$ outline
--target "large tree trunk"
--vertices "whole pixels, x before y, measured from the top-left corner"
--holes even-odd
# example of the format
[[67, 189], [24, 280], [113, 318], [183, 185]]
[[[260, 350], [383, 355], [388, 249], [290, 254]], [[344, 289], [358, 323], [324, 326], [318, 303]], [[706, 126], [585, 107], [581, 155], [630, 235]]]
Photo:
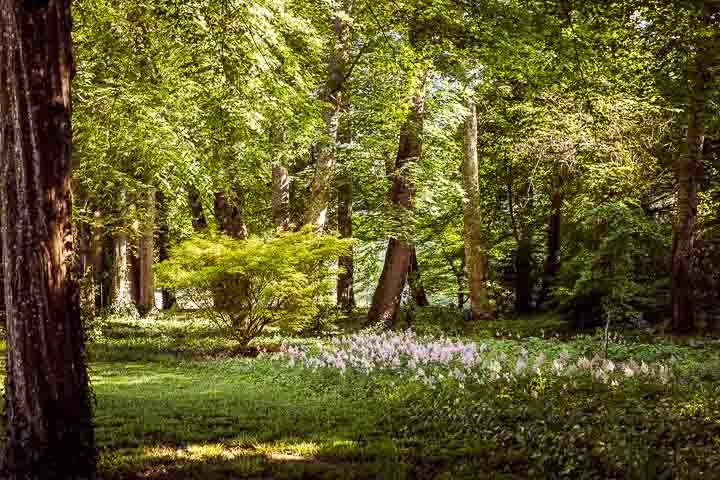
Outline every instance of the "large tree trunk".
[[332, 19], [335, 36], [333, 50], [330, 55], [327, 81], [323, 91], [325, 131], [318, 144], [318, 151], [316, 169], [311, 185], [309, 201], [306, 206], [304, 223], [312, 225], [319, 230], [323, 230], [327, 222], [327, 214], [331, 193], [334, 186], [334, 180], [336, 165], [336, 147], [339, 119], [344, 107], [344, 91], [348, 66], [352, 47], [351, 40], [351, 26], [348, 20], [349, 16], [349, 1], [345, 1], [340, 11], [336, 12]]
[[421, 307], [428, 306], [429, 302], [423, 283], [418, 263], [416, 250], [413, 246], [411, 250], [408, 268], [408, 284], [412, 292], [415, 305]]
[[464, 237], [466, 268], [468, 276], [472, 315], [473, 319], [487, 319], [492, 317], [492, 309], [489, 301], [487, 289], [487, 262], [482, 239], [482, 217], [480, 203], [480, 192], [479, 188], [477, 138], [478, 131], [477, 122], [477, 116], [475, 104], [471, 101], [469, 107], [469, 112], [465, 120], [464, 131], [464, 146], [465, 154], [463, 164], [463, 184], [465, 192], [464, 205]]
[[138, 253], [139, 286], [137, 307], [141, 315], [146, 315], [154, 310], [155, 306], [155, 293], [153, 273], [154, 257], [155, 204], [155, 192], [150, 192], [145, 194], [145, 207], [146, 213], [139, 242]]
[[79, 287], [72, 274], [71, 181], [71, 79], [73, 68], [70, 28], [69, 0], [39, 2], [0, 0], [0, 109], [3, 115], [0, 149], [0, 215], [5, 307], [7, 319], [7, 346], [5, 402], [8, 434], [5, 445], [2, 477], [16, 479], [73, 479], [94, 478], [96, 461], [90, 394], [86, 366], [85, 338], [80, 316]]
[[538, 302], [540, 306], [548, 301], [555, 278], [560, 269], [561, 227], [561, 213], [563, 198], [561, 180], [559, 175], [553, 188], [551, 202], [551, 212], [548, 226], [547, 247], [548, 250], [545, 262], [540, 298]]
[[207, 228], [207, 221], [205, 217], [200, 194], [196, 188], [191, 185], [188, 189], [188, 200], [190, 208], [191, 218], [192, 224], [194, 231], [201, 231]]
[[282, 231], [287, 231], [290, 227], [290, 181], [288, 169], [282, 166], [274, 166], [272, 169], [272, 210], [273, 224]]
[[688, 109], [688, 124], [686, 140], [686, 150], [676, 163], [675, 172], [677, 179], [677, 218], [674, 231], [672, 273], [672, 297], [673, 329], [679, 332], [686, 332], [694, 329], [694, 307], [692, 299], [692, 291], [690, 269], [694, 252], [695, 225], [698, 203], [698, 189], [702, 166], [702, 146], [704, 141], [705, 85], [707, 70], [702, 54], [698, 52], [690, 65], [688, 79], [690, 90]]
[[[158, 253], [159, 263], [169, 259], [170, 237], [168, 213], [168, 207], [164, 193], [158, 189], [156, 196], [156, 202], [158, 206], [158, 223], [159, 227], [158, 238]], [[175, 294], [172, 290], [163, 289], [161, 293], [162, 295], [162, 309], [171, 309], [177, 302]]]
[[[415, 189], [409, 165], [418, 162], [422, 151], [421, 137], [423, 125], [425, 98], [425, 85], [429, 72], [425, 71], [418, 75], [415, 95], [412, 100], [412, 105], [407, 119], [401, 128], [399, 147], [392, 179], [391, 201], [403, 214], [413, 210]], [[388, 326], [392, 326], [396, 319], [398, 308], [405, 285], [410, 263], [412, 250], [412, 238], [391, 238], [388, 245], [384, 265], [368, 314], [368, 323], [384, 322]]]

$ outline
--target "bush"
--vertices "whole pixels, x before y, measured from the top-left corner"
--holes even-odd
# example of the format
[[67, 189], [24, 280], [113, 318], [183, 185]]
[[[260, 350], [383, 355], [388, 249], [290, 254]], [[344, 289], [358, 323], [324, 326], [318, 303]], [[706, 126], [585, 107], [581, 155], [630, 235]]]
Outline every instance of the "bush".
[[662, 318], [669, 305], [669, 285], [665, 282], [656, 280], [669, 277], [667, 254], [671, 249], [666, 240], [672, 236], [663, 228], [648, 218], [640, 207], [629, 202], [613, 201], [583, 212], [583, 219], [576, 223], [575, 240], [580, 246], [563, 265], [559, 278], [559, 284], [554, 290], [554, 295], [560, 306], [560, 310], [573, 316], [576, 328], [600, 327], [609, 316], [614, 323], [621, 322], [638, 326], [643, 324], [645, 316]]
[[169, 260], [162, 263], [157, 269], [158, 282], [162, 288], [174, 289], [189, 297], [202, 315], [214, 323], [244, 348], [270, 324], [298, 331], [317, 324], [320, 317], [332, 303], [330, 296], [336, 273], [333, 265], [339, 255], [348, 253], [349, 242], [329, 235], [324, 236], [305, 229], [299, 232], [283, 234], [278, 238], [238, 240], [219, 234], [198, 235], [172, 249]]

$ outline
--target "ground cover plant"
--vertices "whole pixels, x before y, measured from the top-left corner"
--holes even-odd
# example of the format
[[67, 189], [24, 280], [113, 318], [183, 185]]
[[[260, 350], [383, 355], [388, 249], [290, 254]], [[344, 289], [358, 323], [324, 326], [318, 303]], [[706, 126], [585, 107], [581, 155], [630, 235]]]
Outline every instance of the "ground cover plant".
[[[256, 339], [260, 354], [253, 358], [234, 355], [234, 343], [212, 324], [185, 313], [148, 319], [114, 318], [91, 345], [90, 373], [95, 396], [100, 478], [258, 478], [516, 478], [700, 478], [720, 467], [720, 344], [710, 342], [701, 349], [687, 345], [635, 343], [616, 344], [608, 360], [592, 359], [602, 351], [600, 338], [592, 338], [594, 354], [585, 338], [562, 340], [533, 335], [532, 321], [518, 320], [528, 334], [519, 339], [497, 338], [494, 333], [477, 337], [421, 337], [407, 331], [362, 330], [329, 337], [294, 337], [272, 329]], [[667, 365], [672, 373], [666, 378], [659, 367]]]

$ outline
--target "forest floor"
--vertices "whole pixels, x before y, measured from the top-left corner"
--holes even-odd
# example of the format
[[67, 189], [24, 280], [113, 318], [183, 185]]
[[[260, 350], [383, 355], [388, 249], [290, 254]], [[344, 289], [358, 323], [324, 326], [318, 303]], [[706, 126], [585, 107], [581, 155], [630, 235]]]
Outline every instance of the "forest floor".
[[[712, 478], [720, 472], [720, 343], [714, 339], [682, 346], [655, 339], [627, 336], [610, 346], [610, 358], [652, 362], [672, 361], [677, 376], [667, 385], [628, 382], [616, 387], [592, 382], [542, 381], [523, 385], [469, 386], [461, 392], [427, 387], [395, 373], [365, 373], [292, 367], [276, 353], [262, 353], [254, 359], [229, 356], [232, 345], [214, 329], [181, 317], [163, 316], [152, 320], [116, 319], [106, 324], [90, 346], [92, 384], [97, 399], [96, 416], [101, 478], [212, 479], [239, 478], [413, 479], [492, 478]], [[562, 339], [562, 325], [553, 319], [488, 323], [471, 333], [472, 338], [500, 351], [510, 351], [521, 343], [530, 350], [589, 355], [598, 348], [597, 339], [590, 336]], [[283, 337], [273, 333], [258, 340], [259, 347], [275, 352]], [[297, 344], [321, 342], [317, 339], [293, 339]]]

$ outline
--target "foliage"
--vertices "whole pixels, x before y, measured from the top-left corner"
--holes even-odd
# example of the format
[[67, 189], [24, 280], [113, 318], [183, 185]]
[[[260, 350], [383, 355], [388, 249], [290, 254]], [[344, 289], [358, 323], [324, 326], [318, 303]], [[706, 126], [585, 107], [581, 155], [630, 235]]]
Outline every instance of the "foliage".
[[[631, 356], [655, 363], [653, 349], [673, 349], [679, 358], [672, 385], [629, 379], [615, 386], [580, 377], [545, 375], [541, 382], [535, 375], [523, 379], [459, 385], [452, 378], [437, 382], [433, 388], [398, 370], [374, 369], [370, 375], [352, 370], [287, 368], [287, 361], [265, 353], [253, 359], [229, 357], [215, 353], [232, 345], [210, 322], [190, 321], [184, 316], [162, 315], [152, 319], [113, 319], [102, 338], [90, 345], [91, 375], [97, 402], [96, 412], [97, 438], [101, 453], [99, 478], [116, 479], [151, 475], [155, 478], [328, 478], [472, 478], [511, 475], [559, 478], [654, 478], [666, 475], [681, 479], [699, 478], [700, 472], [716, 471], [720, 444], [719, 344], [707, 341], [701, 349], [666, 344], [658, 337], [653, 344], [629, 343], [622, 347], [635, 349]], [[551, 369], [549, 360], [568, 350], [574, 359], [585, 354], [578, 351], [578, 340], [561, 341], [537, 338], [518, 341], [485, 339], [489, 353], [510, 355], [525, 346], [532, 363], [541, 351], [545, 354], [544, 368]], [[318, 338], [296, 338], [271, 334], [257, 339], [272, 352], [281, 342], [313, 352], [333, 344]], [[529, 330], [534, 323], [517, 320], [510, 324], [518, 330]], [[615, 363], [627, 360], [627, 352], [621, 352]]]
[[335, 272], [332, 266], [333, 261], [348, 250], [350, 244], [331, 235], [320, 235], [305, 229], [299, 232], [281, 234], [278, 238], [238, 240], [222, 235], [198, 235], [172, 249], [169, 260], [160, 264], [157, 270], [158, 280], [162, 286], [180, 291], [195, 303], [203, 315], [212, 320], [243, 347], [270, 325], [278, 325], [295, 331], [313, 325], [331, 302], [330, 295]]

